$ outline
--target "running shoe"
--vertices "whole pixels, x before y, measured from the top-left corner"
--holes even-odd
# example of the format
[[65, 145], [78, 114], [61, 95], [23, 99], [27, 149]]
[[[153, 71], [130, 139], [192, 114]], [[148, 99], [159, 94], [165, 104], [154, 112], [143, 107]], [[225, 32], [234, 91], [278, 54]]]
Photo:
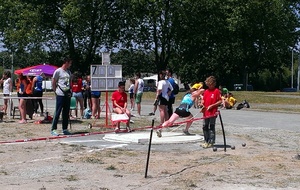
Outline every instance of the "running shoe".
[[52, 130], [51, 133], [52, 136], [59, 136], [59, 135], [56, 130]]
[[63, 130], [63, 134], [66, 135], [72, 135], [72, 133], [71, 133], [66, 129], [67, 130]]
[[191, 132], [190, 134], [188, 130], [183, 129], [183, 133], [186, 135], [192, 135]]
[[156, 114], [152, 112], [148, 114], [150, 115], [148, 116], [152, 116]]
[[156, 131], [158, 137], [161, 138], [162, 137], [162, 133], [161, 129]]

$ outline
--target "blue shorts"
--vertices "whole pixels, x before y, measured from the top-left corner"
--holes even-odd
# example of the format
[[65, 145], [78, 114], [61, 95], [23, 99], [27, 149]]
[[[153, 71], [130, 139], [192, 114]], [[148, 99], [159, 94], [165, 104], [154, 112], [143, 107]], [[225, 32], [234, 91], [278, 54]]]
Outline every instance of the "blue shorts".
[[79, 99], [83, 98], [83, 96], [82, 92], [73, 92], [72, 95], [74, 97], [77, 99]]

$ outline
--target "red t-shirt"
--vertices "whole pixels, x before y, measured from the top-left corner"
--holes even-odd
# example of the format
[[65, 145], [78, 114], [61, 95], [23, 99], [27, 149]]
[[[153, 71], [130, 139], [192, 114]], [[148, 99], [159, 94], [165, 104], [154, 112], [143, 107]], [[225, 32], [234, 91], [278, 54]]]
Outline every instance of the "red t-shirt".
[[[203, 104], [205, 108], [206, 108], [222, 99], [221, 98], [220, 90], [217, 88], [213, 89], [209, 89], [205, 90], [204, 94], [203, 95], [203, 99], [204, 103]], [[207, 110], [203, 113], [203, 116], [206, 117], [210, 116], [214, 116], [218, 109], [218, 107], [214, 107], [213, 109]]]
[[[127, 94], [124, 92], [119, 92], [117, 89], [114, 93], [113, 91], [112, 98], [112, 102], [116, 101], [117, 104], [123, 108], [124, 108], [125, 103], [127, 103]], [[117, 108], [116, 107], [113, 103], [113, 108]]]
[[76, 92], [77, 93], [82, 91], [82, 80], [83, 79], [79, 78], [76, 80], [78, 81], [72, 82], [72, 92]]

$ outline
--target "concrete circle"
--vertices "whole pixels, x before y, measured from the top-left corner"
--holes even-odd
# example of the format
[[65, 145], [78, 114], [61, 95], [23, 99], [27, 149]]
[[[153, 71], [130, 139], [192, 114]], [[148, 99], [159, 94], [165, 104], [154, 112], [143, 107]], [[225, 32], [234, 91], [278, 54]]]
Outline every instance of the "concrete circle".
[[[174, 132], [162, 132], [162, 136], [161, 138], [157, 137], [157, 136], [154, 130], [152, 137], [152, 144], [161, 144], [176, 143], [195, 142], [199, 142], [204, 140], [203, 136], [197, 135], [198, 134], [190, 135], [186, 135], [182, 133]], [[140, 132], [126, 133], [110, 134], [106, 134], [103, 138], [103, 140], [114, 142], [127, 143], [133, 143], [146, 144], [149, 142], [150, 136], [150, 131], [148, 132]]]

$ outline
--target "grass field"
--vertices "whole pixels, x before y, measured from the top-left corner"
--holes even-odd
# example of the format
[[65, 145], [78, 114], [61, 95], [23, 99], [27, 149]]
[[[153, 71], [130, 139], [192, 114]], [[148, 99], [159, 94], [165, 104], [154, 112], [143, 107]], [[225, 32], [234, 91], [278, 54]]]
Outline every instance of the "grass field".
[[[268, 111], [273, 110], [278, 111], [299, 112], [300, 114], [300, 92], [271, 92], [251, 91], [232, 91], [233, 95], [237, 100], [237, 103], [239, 103], [243, 101], [243, 100], [247, 100], [249, 102], [252, 109], [258, 109]], [[154, 92], [144, 92], [143, 97], [143, 101], [148, 102], [152, 102], [155, 98], [156, 93]], [[180, 92], [176, 97], [176, 102], [174, 106], [179, 105], [180, 101], [184, 95], [186, 93], [184, 92]], [[47, 92], [43, 94], [45, 95], [43, 96], [52, 96], [55, 94], [52, 92]], [[101, 98], [103, 102], [105, 99], [106, 93], [102, 91], [102, 95]], [[110, 100], [111, 94], [111, 92], [108, 92], [108, 100]]]
[[[243, 101], [243, 100], [247, 100], [249, 102], [252, 109], [258, 109], [268, 111], [274, 110], [275, 111], [300, 112], [300, 92], [272, 92], [250, 91], [232, 91], [233, 95], [237, 100], [237, 104]], [[152, 101], [155, 97], [155, 93], [153, 92], [145, 92], [143, 96], [143, 100], [148, 100]], [[178, 105], [180, 100], [181, 100], [185, 93], [184, 92], [180, 92], [176, 97], [177, 103]]]

